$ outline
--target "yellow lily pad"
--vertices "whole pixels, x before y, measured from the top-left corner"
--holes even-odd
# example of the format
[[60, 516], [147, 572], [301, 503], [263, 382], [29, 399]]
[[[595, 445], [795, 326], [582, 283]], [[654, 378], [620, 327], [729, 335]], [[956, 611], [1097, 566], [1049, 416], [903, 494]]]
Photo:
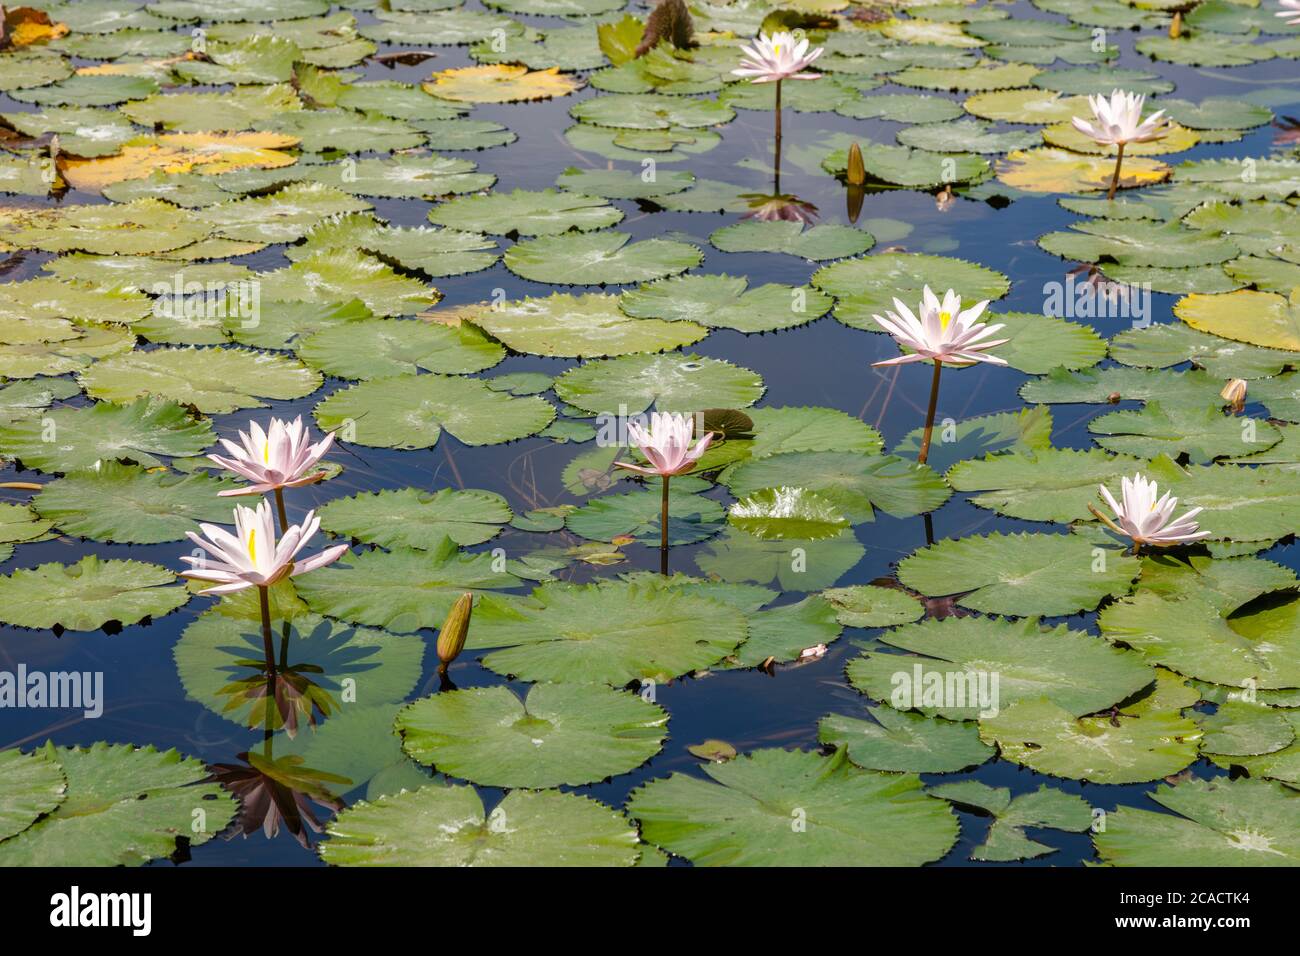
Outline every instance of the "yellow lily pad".
[[[1102, 155], [1113, 158], [1117, 151], [1116, 146], [1100, 146], [1090, 138], [1076, 129], [1068, 120], [1048, 126], [1041, 133], [1048, 145], [1087, 154]], [[1161, 139], [1148, 142], [1137, 142], [1126, 144], [1124, 156], [1151, 156], [1179, 152], [1192, 148], [1200, 142], [1199, 133], [1176, 124], [1171, 124], [1169, 133]], [[1088, 113], [1076, 114], [1087, 118]]]
[[296, 158], [280, 150], [298, 144], [298, 138], [283, 134], [267, 132], [174, 133], [142, 137], [126, 142], [119, 154], [95, 159], [67, 159], [60, 165], [64, 178], [79, 190], [98, 191], [113, 183], [146, 177], [158, 170], [168, 173], [200, 172], [214, 174], [246, 167], [277, 168], [292, 165]]
[[[1013, 151], [997, 165], [997, 178], [1007, 185], [1030, 192], [1050, 193], [1057, 192], [1069, 193], [1101, 190], [1108, 188], [1114, 169], [1114, 161], [1106, 157], [1084, 155], [1059, 148], [1045, 147]], [[1122, 189], [1144, 186], [1163, 181], [1170, 176], [1171, 170], [1166, 164], [1149, 158], [1135, 157], [1125, 159], [1119, 184]]]
[[500, 103], [546, 99], [568, 95], [583, 87], [584, 81], [569, 74], [560, 73], [558, 68], [530, 71], [524, 66], [509, 64], [493, 64], [447, 69], [435, 74], [422, 86], [426, 93], [449, 100], [478, 103]]
[[1174, 312], [1185, 323], [1195, 329], [1233, 340], [1265, 347], [1289, 350], [1300, 350], [1300, 289], [1293, 289], [1290, 298], [1277, 293], [1246, 290], [1217, 294], [1190, 294], [1175, 303]]

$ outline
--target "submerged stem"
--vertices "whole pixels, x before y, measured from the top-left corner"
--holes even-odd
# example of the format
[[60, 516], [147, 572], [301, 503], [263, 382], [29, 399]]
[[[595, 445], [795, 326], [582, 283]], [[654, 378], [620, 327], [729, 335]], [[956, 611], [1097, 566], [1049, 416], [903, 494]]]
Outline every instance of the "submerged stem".
[[919, 464], [926, 464], [931, 443], [933, 426], [936, 413], [942, 363], [939, 359], [934, 359], [934, 370], [927, 414], [921, 447], [917, 459]]
[[1117, 190], [1120, 178], [1123, 157], [1124, 153], [1125, 143], [1119, 143], [1114, 171], [1107, 195], [1108, 200], [1113, 200]]

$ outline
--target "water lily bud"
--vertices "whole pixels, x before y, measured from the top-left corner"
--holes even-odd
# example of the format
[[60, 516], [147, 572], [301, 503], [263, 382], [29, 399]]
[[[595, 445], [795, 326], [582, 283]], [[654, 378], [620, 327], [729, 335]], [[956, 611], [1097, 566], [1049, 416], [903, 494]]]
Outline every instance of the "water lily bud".
[[1221, 397], [1227, 401], [1234, 412], [1241, 412], [1244, 407], [1247, 390], [1247, 382], [1243, 379], [1235, 378], [1228, 381], [1221, 392]]
[[853, 143], [849, 148], [847, 164], [846, 181], [849, 185], [861, 185], [865, 183], [866, 175], [864, 162], [861, 150], [857, 143]]
[[463, 650], [467, 638], [473, 603], [473, 594], [467, 591], [455, 602], [443, 623], [438, 635], [437, 644], [437, 652], [440, 662], [439, 670], [443, 671]]

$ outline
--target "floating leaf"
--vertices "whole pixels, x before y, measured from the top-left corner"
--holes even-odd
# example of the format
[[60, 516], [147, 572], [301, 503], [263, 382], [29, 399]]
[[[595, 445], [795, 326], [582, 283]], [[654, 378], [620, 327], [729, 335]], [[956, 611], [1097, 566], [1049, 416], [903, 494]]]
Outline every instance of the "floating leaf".
[[824, 224], [804, 229], [802, 223], [778, 220], [768, 221], [751, 219], [718, 229], [710, 235], [710, 242], [721, 251], [735, 253], [758, 252], [783, 253], [814, 261], [819, 261], [858, 255], [871, 248], [876, 241], [870, 234], [853, 227], [835, 224]]
[[1054, 848], [1030, 839], [1025, 832], [1025, 828], [1048, 828], [1080, 833], [1091, 828], [1094, 822], [1092, 809], [1082, 797], [1051, 788], [1045, 784], [1037, 789], [1012, 798], [1010, 788], [995, 788], [976, 780], [966, 780], [932, 787], [927, 791], [959, 805], [972, 806], [993, 815], [994, 819], [985, 842], [974, 850], [970, 859], [983, 861], [1006, 862], [1035, 858], [1055, 852]]
[[436, 551], [445, 536], [461, 546], [478, 544], [493, 538], [511, 518], [511, 511], [504, 498], [492, 492], [444, 488], [430, 494], [412, 487], [335, 499], [325, 504], [318, 512], [322, 528], [331, 533], [378, 545], [387, 549], [408, 548]]
[[183, 587], [173, 586], [176, 579], [172, 572], [158, 565], [130, 560], [100, 560], [95, 554], [88, 554], [75, 564], [47, 563], [34, 568], [17, 570], [0, 578], [0, 619], [15, 626], [41, 629], [59, 626], [69, 630], [90, 631], [113, 620], [125, 625], [135, 624], [147, 617], [162, 617], [187, 602], [190, 597]]
[[321, 856], [329, 864], [344, 866], [632, 866], [638, 859], [638, 833], [621, 814], [585, 796], [557, 791], [511, 791], [488, 815], [473, 786], [431, 786], [384, 796], [372, 802], [362, 801], [342, 812], [328, 827], [329, 839], [321, 844]]
[[0, 752], [0, 768], [4, 769], [0, 777], [0, 841], [7, 840], [25, 830], [41, 817], [50, 813], [65, 799], [67, 787], [65, 777], [61, 767], [48, 751], [37, 751], [27, 754], [14, 749]]
[[[1114, 161], [1105, 157], [1089, 156], [1051, 147], [1014, 151], [997, 164], [997, 178], [1006, 185], [1030, 192], [1086, 192], [1107, 189], [1114, 174]], [[1143, 157], [1135, 157], [1124, 162], [1120, 182], [1121, 189], [1143, 186], [1163, 181], [1170, 176], [1170, 168], [1159, 161]]]
[[428, 214], [432, 222], [455, 229], [471, 230], [498, 235], [517, 233], [528, 236], [561, 234], [572, 229], [583, 231], [596, 230], [617, 224], [623, 217], [623, 213], [600, 198], [552, 189], [533, 191], [516, 189], [511, 192], [459, 197], [435, 206]]
[[1127, 593], [1139, 570], [1139, 561], [1116, 550], [1103, 550], [1100, 556], [1092, 543], [1064, 534], [994, 534], [946, 540], [923, 549], [900, 561], [898, 572], [901, 583], [928, 596], [957, 595], [956, 604], [988, 614], [1057, 616], [1093, 609], [1106, 597]]
[[402, 737], [404, 750], [418, 762], [436, 767], [438, 771], [485, 786], [540, 789], [562, 785], [582, 785], [634, 769], [660, 751], [669, 716], [662, 708], [634, 694], [598, 685], [567, 683], [534, 685], [523, 702], [507, 687], [471, 688], [440, 693], [409, 705], [397, 715], [396, 730]]
[[965, 300], [997, 299], [1007, 294], [1011, 284], [1004, 275], [982, 266], [947, 257], [910, 253], [882, 253], [874, 256], [853, 259], [823, 267], [813, 274], [811, 281], [814, 286], [836, 297], [835, 317], [844, 324], [860, 329], [879, 330], [871, 315], [894, 309], [893, 300], [896, 296], [907, 303], [920, 302], [923, 286], [952, 288]]
[[823, 744], [847, 748], [848, 756], [856, 765], [872, 770], [915, 773], [942, 773], [955, 772], [984, 763], [994, 755], [993, 749], [980, 741], [977, 728], [969, 723], [942, 720], [880, 706], [867, 709], [873, 719], [868, 721], [834, 713], [822, 718], [818, 726], [818, 739]]
[[535, 238], [519, 242], [507, 249], [504, 258], [506, 268], [524, 278], [552, 284], [605, 285], [647, 281], [682, 272], [700, 263], [703, 254], [695, 246], [675, 240], [651, 239], [629, 243], [630, 235], [614, 232], [594, 232]]
[[[639, 820], [645, 839], [701, 866], [770, 865], [921, 865], [942, 857], [958, 837], [958, 824], [948, 807], [924, 795], [918, 776], [882, 774], [853, 766], [842, 749], [830, 758], [807, 752], [764, 749], [724, 763], [702, 765], [711, 783], [681, 772], [653, 781], [632, 793], [627, 811]], [[804, 826], [791, 826], [796, 817]]]
[[562, 74], [555, 68], [531, 71], [525, 66], [509, 64], [491, 64], [447, 69], [435, 74], [422, 88], [432, 95], [448, 100], [476, 103], [504, 103], [545, 99], [567, 95], [581, 88], [583, 84], [582, 80], [570, 74]]
[[729, 328], [748, 333], [771, 331], [802, 325], [823, 315], [831, 306], [830, 298], [804, 285], [798, 288], [769, 282], [748, 291], [746, 278], [724, 275], [685, 275], [662, 280], [623, 293], [619, 300], [621, 310], [630, 316], [692, 322], [713, 328]]
[[556, 379], [555, 392], [564, 401], [590, 412], [615, 411], [626, 405], [628, 414], [638, 414], [653, 405], [660, 411], [691, 413], [707, 408], [744, 408], [755, 403], [763, 394], [764, 386], [757, 374], [719, 359], [672, 353], [660, 355], [635, 355], [590, 362], [568, 370]]
[[[40, 752], [50, 764], [61, 767], [67, 779], [66, 796], [53, 811], [16, 836], [0, 843], [0, 864], [7, 866], [110, 866], [137, 865], [174, 854], [183, 839], [193, 847], [209, 841], [235, 817], [238, 803], [218, 785], [204, 782], [208, 771], [199, 760], [183, 757], [173, 749], [162, 753], [153, 748], [97, 743], [88, 748], [55, 748], [52, 741]], [[194, 809], [201, 804], [207, 825], [196, 831], [192, 826]]]
[[505, 357], [505, 350], [471, 325], [451, 326], [400, 319], [371, 318], [327, 328], [303, 338], [297, 345], [297, 354], [306, 364], [329, 375], [349, 379], [369, 379], [425, 371], [454, 374], [478, 372], [497, 364]]
[[[635, 539], [646, 545], [658, 546], [661, 539], [661, 497], [657, 489], [595, 498], [566, 517], [566, 526], [569, 531], [588, 539], [611, 542], [618, 538]], [[690, 494], [670, 494], [668, 528], [669, 545], [691, 544], [709, 538], [721, 529], [724, 516], [723, 507], [712, 499]]]

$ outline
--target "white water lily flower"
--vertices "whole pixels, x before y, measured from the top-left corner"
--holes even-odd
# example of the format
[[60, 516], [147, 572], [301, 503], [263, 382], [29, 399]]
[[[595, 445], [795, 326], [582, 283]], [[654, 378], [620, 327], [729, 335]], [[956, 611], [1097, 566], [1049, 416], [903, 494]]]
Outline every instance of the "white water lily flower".
[[1300, 0], [1279, 0], [1279, 4], [1282, 9], [1275, 13], [1275, 17], [1286, 18], [1287, 25], [1300, 25]]
[[969, 365], [979, 361], [1006, 366], [1005, 359], [989, 354], [985, 350], [1007, 343], [1008, 339], [991, 340], [987, 338], [1003, 328], [1003, 324], [990, 325], [977, 320], [988, 304], [987, 300], [978, 303], [965, 311], [961, 311], [961, 298], [952, 290], [947, 291], [941, 302], [926, 285], [920, 307], [921, 319], [917, 318], [900, 299], [893, 299], [897, 312], [887, 312], [885, 317], [874, 315], [875, 321], [899, 343], [913, 352], [898, 357], [873, 363], [878, 366], [903, 364], [931, 359], [952, 365]]
[[1164, 110], [1158, 111], [1143, 121], [1141, 115], [1145, 97], [1139, 94], [1129, 93], [1115, 89], [1109, 99], [1102, 95], [1090, 96], [1089, 101], [1094, 117], [1093, 123], [1074, 116], [1071, 121], [1076, 129], [1100, 145], [1120, 145], [1132, 142], [1148, 142], [1164, 137], [1169, 131], [1168, 120], [1164, 118]]
[[748, 78], [754, 83], [777, 82], [786, 79], [817, 79], [819, 74], [801, 72], [822, 54], [824, 48], [817, 48], [809, 52], [809, 41], [805, 38], [797, 38], [789, 32], [779, 32], [770, 36], [761, 33], [752, 46], [740, 46], [744, 56], [741, 67], [732, 71], [733, 75]]
[[1163, 547], [1187, 543], [1208, 537], [1210, 533], [1199, 531], [1197, 522], [1192, 519], [1204, 509], [1199, 507], [1191, 509], [1175, 520], [1169, 520], [1179, 500], [1168, 492], [1159, 498], [1157, 483], [1137, 473], [1131, 478], [1122, 478], [1122, 504], [1116, 501], [1104, 484], [1100, 486], [1100, 496], [1115, 514], [1117, 525], [1098, 514], [1112, 529], [1129, 537], [1138, 545], [1146, 544]]
[[181, 576], [218, 584], [199, 593], [206, 595], [229, 594], [252, 587], [267, 587], [285, 578], [302, 574], [333, 562], [349, 549], [347, 545], [337, 545], [299, 562], [294, 560], [319, 527], [319, 520], [312, 511], [306, 515], [302, 524], [289, 526], [277, 542], [272, 508], [264, 498], [255, 510], [236, 505], [234, 512], [235, 535], [213, 524], [200, 524], [204, 536], [188, 531], [188, 538], [216, 560], [204, 556], [186, 555], [180, 559], [192, 567]]
[[296, 487], [314, 483], [324, 479], [326, 472], [312, 472], [313, 468], [333, 444], [334, 434], [328, 434], [319, 443], [310, 443], [307, 429], [299, 415], [290, 424], [273, 417], [266, 432], [255, 422], [250, 422], [248, 433], [239, 431], [240, 444], [220, 439], [230, 456], [208, 455], [214, 463], [253, 482], [251, 486], [219, 492], [221, 496], [251, 495], [288, 487]]
[[629, 422], [627, 427], [631, 443], [636, 444], [650, 463], [650, 467], [616, 461], [615, 466], [647, 475], [673, 476], [689, 470], [702, 455], [712, 441], [712, 432], [707, 433], [692, 447], [694, 420], [690, 415], [654, 412], [651, 416], [649, 430], [645, 429], [635, 422]]

